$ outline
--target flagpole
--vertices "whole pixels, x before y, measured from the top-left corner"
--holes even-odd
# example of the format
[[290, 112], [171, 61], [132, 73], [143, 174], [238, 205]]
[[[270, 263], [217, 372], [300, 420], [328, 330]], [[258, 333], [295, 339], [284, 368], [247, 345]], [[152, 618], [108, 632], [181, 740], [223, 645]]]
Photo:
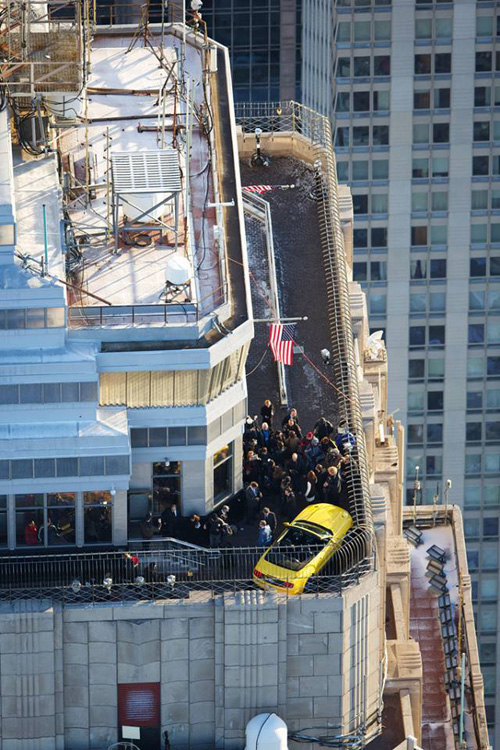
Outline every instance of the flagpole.
[[309, 316], [303, 316], [301, 317], [291, 317], [273, 318], [253, 319], [252, 323], [273, 323], [290, 322], [307, 321]]

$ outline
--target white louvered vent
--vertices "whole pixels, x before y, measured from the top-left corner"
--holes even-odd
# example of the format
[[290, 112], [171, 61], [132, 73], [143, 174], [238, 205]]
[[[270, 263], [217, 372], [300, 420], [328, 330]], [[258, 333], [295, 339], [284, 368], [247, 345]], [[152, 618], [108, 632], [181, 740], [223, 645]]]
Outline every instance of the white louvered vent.
[[178, 152], [174, 149], [163, 149], [165, 150], [146, 151], [133, 153], [111, 152], [113, 187], [114, 193], [172, 193], [182, 191]]

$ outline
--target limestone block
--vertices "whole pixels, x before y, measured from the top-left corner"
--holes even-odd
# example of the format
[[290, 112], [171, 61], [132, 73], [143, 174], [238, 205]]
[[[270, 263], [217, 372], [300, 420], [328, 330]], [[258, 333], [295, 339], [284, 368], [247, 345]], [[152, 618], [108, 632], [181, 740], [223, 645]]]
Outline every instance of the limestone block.
[[[168, 678], [168, 671], [167, 674], [167, 679], [162, 679], [161, 696], [162, 703], [166, 704], [170, 703], [187, 702], [189, 701], [189, 684], [188, 680], [171, 682]], [[198, 683], [202, 685], [206, 683]]]
[[272, 623], [258, 623], [258, 640], [259, 644], [272, 643], [278, 643], [278, 631], [276, 625]]
[[161, 636], [162, 640], [182, 638], [187, 638], [189, 635], [189, 621], [187, 617], [165, 620], [161, 621]]
[[240, 686], [241, 672], [239, 667], [226, 667], [224, 675], [224, 683], [227, 688], [238, 687]]
[[[183, 660], [176, 661], [169, 663], [163, 662], [162, 667], [162, 672], [167, 675], [166, 679], [170, 682], [177, 682], [186, 680], [188, 677], [189, 664], [186, 658]], [[162, 682], [165, 683], [165, 677]]]
[[287, 651], [288, 655], [299, 655], [299, 635], [288, 635], [286, 640], [287, 646]]
[[210, 680], [201, 680], [189, 683], [189, 702], [193, 704], [206, 701], [215, 701], [215, 689], [214, 682]]
[[328, 696], [328, 685], [327, 676], [315, 677], [299, 677], [300, 685], [300, 696], [303, 697]]
[[237, 665], [241, 663], [242, 653], [242, 648], [238, 645], [227, 645], [223, 647], [224, 661], [225, 665]]
[[328, 695], [341, 697], [347, 692], [348, 686], [348, 678], [345, 679], [340, 675], [336, 676], [327, 676], [328, 684]]
[[115, 718], [115, 722], [112, 726], [92, 728], [89, 733], [90, 747], [91, 750], [101, 750], [116, 742], [118, 738], [118, 734], [116, 726], [116, 716]]
[[214, 637], [214, 619], [211, 617], [201, 617], [199, 618], [190, 618], [189, 623], [189, 635], [190, 639], [206, 637]]
[[340, 664], [341, 662], [339, 654], [333, 654], [326, 656], [314, 656], [314, 675], [340, 675]]
[[[84, 687], [89, 685], [89, 674], [87, 669], [76, 669], [74, 665], [65, 664], [64, 669], [64, 687]], [[105, 665], [105, 666], [108, 673], [110, 668]], [[99, 668], [97, 664], [95, 668]]]
[[213, 637], [208, 637], [204, 638], [198, 638], [194, 639], [190, 638], [189, 643], [189, 659], [201, 659], [214, 658], [215, 654], [215, 642]]
[[156, 618], [149, 620], [143, 620], [138, 622], [126, 620], [121, 620], [117, 622], [117, 638], [119, 642], [137, 645], [143, 645], [150, 642], [158, 641], [160, 636], [160, 623]]
[[314, 612], [314, 631], [317, 633], [339, 633], [341, 628], [341, 613], [329, 612], [325, 613], [321, 612]]
[[343, 653], [344, 650], [343, 645], [343, 633], [330, 633], [328, 636], [328, 653]]
[[225, 641], [226, 645], [239, 645], [241, 640], [241, 628], [237, 625], [232, 625], [230, 624], [225, 626], [224, 630], [225, 634]]
[[189, 668], [189, 678], [191, 682], [199, 680], [214, 680], [215, 674], [215, 667], [213, 659], [200, 659], [190, 663]]
[[170, 724], [166, 726], [162, 727], [162, 730], [167, 729], [171, 743], [173, 747], [182, 747], [189, 743], [189, 724], [185, 723], [178, 724]]
[[276, 685], [278, 681], [278, 670], [277, 665], [273, 664], [268, 664], [266, 665], [260, 665], [257, 667], [258, 671], [257, 678], [257, 684], [261, 687], [272, 685]]
[[116, 685], [117, 679], [117, 669], [115, 665], [105, 664], [92, 664], [89, 669], [88, 678], [89, 683], [93, 686], [92, 690], [95, 690], [97, 685], [104, 686]]
[[160, 661], [157, 662], [152, 662], [140, 665], [135, 665], [123, 663], [118, 663], [118, 683], [151, 682], [160, 682]]
[[287, 702], [286, 711], [288, 716], [301, 719], [308, 718], [312, 718], [313, 714], [313, 698], [290, 698]]
[[85, 707], [65, 707], [65, 726], [69, 728], [78, 728], [89, 729], [89, 710]]
[[225, 727], [230, 730], [244, 730], [246, 725], [245, 716], [245, 712], [239, 709], [225, 709]]
[[332, 697], [325, 698], [321, 697], [313, 698], [314, 706], [314, 718], [318, 717], [329, 719], [333, 721], [338, 717], [340, 717], [341, 712], [340, 707], [340, 698]]
[[77, 608], [64, 610], [64, 620], [65, 624], [71, 622], [90, 622], [111, 621], [116, 610], [121, 609], [114, 606], [105, 607], [93, 608], [94, 607], [84, 608], [79, 607]]
[[288, 698], [295, 698], [300, 696], [299, 685], [299, 677], [288, 677], [286, 684], [286, 690]]
[[90, 716], [90, 725], [92, 728], [97, 727], [108, 727], [112, 725], [116, 725], [117, 718], [116, 715], [116, 710], [107, 705], [91, 705], [89, 714]]
[[258, 620], [259, 622], [268, 623], [274, 623], [278, 622], [278, 607], [273, 609], [265, 609], [259, 611]]
[[[244, 700], [244, 694], [242, 690], [235, 690], [229, 689], [225, 694], [222, 704], [225, 709], [232, 709], [239, 708], [241, 711], [243, 707], [242, 704]], [[216, 708], [216, 724], [221, 726], [223, 719], [219, 713], [224, 710], [221, 708]]]
[[88, 649], [88, 645], [81, 643], [76, 642], [72, 643], [69, 643], [64, 650], [64, 665], [82, 665], [86, 666], [88, 663], [88, 658], [89, 654]]
[[314, 622], [312, 613], [304, 614], [298, 613], [288, 617], [287, 628], [288, 634], [310, 633], [314, 632]]
[[215, 724], [211, 722], [209, 723], [199, 723], [191, 726], [190, 731], [190, 743], [191, 747], [195, 747], [197, 745], [212, 747], [213, 745], [213, 740], [215, 732]]
[[63, 639], [65, 643], [76, 644], [84, 644], [88, 643], [88, 627], [87, 623], [71, 622], [64, 622], [63, 629]]
[[328, 651], [328, 635], [304, 634], [298, 635], [298, 652], [303, 655], [314, 654], [326, 654]]
[[172, 639], [162, 640], [161, 645], [161, 660], [164, 662], [170, 662], [180, 660], [187, 659], [189, 654], [189, 640], [186, 638], [176, 638]]
[[312, 656], [290, 656], [288, 660], [287, 669], [288, 676], [311, 676], [313, 673], [313, 666], [314, 664]]
[[79, 750], [88, 747], [89, 737], [88, 729], [74, 728], [65, 727], [64, 744], [65, 750]]
[[116, 652], [115, 648], [111, 647], [109, 642], [90, 642], [88, 647], [89, 655], [89, 660], [91, 664], [95, 663], [106, 664], [114, 664], [116, 661]]
[[88, 622], [88, 636], [90, 642], [99, 643], [114, 643], [116, 640], [116, 624], [112, 622], [103, 621], [105, 622]]
[[162, 706], [162, 723], [170, 724], [171, 723], [185, 723], [189, 722], [189, 702], [181, 702], [179, 703], [172, 703]]
[[278, 685], [259, 686], [258, 697], [258, 705], [263, 711], [267, 710], [274, 711], [276, 706], [278, 702]]
[[343, 602], [342, 598], [336, 595], [324, 594], [317, 595], [312, 594], [301, 596], [300, 601], [301, 612], [305, 614], [314, 613], [341, 613], [343, 609]]
[[163, 619], [164, 615], [164, 608], [163, 603], [137, 602], [134, 604], [123, 607], [118, 607], [114, 606], [112, 609], [112, 619], [118, 621], [138, 621], [142, 620], [151, 622]]
[[82, 707], [88, 706], [89, 700], [89, 690], [85, 687], [65, 687], [64, 692], [64, 705], [67, 707], [71, 706]]
[[20, 737], [23, 737], [37, 740], [40, 738], [55, 737], [55, 724], [54, 717], [42, 716], [40, 717], [10, 717], [2, 719], [2, 747], [4, 747], [7, 740], [16, 740]]
[[161, 643], [157, 640], [152, 640], [142, 643], [131, 643], [127, 641], [118, 641], [117, 648], [117, 658], [118, 662], [139, 666], [159, 661], [161, 657]]
[[192, 726], [199, 723], [206, 723], [212, 721], [213, 723], [215, 716], [215, 702], [206, 700], [208, 701], [197, 702], [197, 703], [190, 702], [190, 725]]

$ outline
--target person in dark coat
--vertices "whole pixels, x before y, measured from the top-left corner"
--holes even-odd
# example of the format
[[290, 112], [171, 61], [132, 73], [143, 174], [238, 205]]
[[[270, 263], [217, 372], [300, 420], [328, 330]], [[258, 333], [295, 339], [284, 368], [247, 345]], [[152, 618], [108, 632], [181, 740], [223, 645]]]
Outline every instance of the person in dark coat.
[[326, 472], [323, 483], [323, 501], [336, 505], [339, 501], [342, 487], [341, 478], [337, 468], [334, 466], [329, 466]]
[[161, 515], [161, 527], [162, 535], [168, 537], [176, 537], [178, 531], [179, 521], [177, 507], [175, 503], [166, 506]]
[[273, 536], [275, 532], [277, 527], [277, 519], [275, 513], [268, 508], [269, 507], [264, 507], [258, 517], [259, 522], [263, 520], [268, 524], [270, 528]]
[[258, 515], [260, 508], [260, 503], [262, 496], [258, 483], [253, 480], [245, 490], [246, 504], [246, 523], [253, 523]]
[[270, 428], [272, 427], [274, 416], [275, 411], [274, 406], [270, 400], [266, 399], [263, 406], [261, 408], [260, 412], [262, 419], [262, 423], [267, 423]]

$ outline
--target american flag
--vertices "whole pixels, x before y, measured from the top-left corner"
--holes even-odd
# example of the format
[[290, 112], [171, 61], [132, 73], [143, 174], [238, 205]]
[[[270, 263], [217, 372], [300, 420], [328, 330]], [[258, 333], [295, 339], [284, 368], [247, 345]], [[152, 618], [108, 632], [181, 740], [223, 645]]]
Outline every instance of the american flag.
[[276, 362], [281, 362], [286, 365], [292, 365], [294, 340], [295, 334], [296, 324], [271, 324], [269, 342]]
[[247, 192], [254, 193], [261, 195], [267, 192], [272, 191], [277, 188], [276, 186], [270, 185], [251, 185], [249, 186], [244, 186], [242, 189]]

